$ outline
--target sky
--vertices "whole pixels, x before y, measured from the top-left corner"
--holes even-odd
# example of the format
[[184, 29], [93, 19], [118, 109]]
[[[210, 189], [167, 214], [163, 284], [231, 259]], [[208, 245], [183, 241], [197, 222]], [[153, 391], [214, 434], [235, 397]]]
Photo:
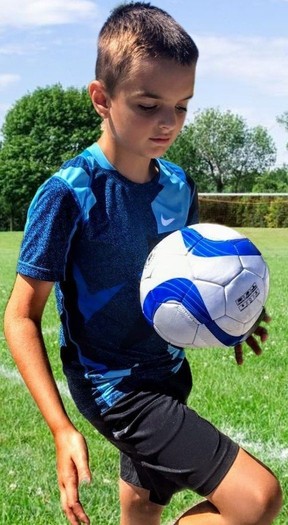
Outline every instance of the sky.
[[[222, 111], [229, 110], [243, 117], [249, 127], [260, 125], [267, 129], [277, 147], [277, 165], [288, 164], [288, 131], [276, 121], [276, 117], [288, 111], [288, 0], [154, 0], [150, 3], [167, 10], [189, 33], [197, 44], [200, 53], [194, 98], [190, 103], [188, 122], [192, 119], [194, 112], [210, 107], [218, 108]], [[112, 9], [121, 2], [116, 0], [0, 0], [0, 128], [3, 123], [6, 113], [18, 99], [40, 87], [50, 86], [59, 83], [64, 87], [84, 87], [94, 78], [97, 36], [102, 25]]]

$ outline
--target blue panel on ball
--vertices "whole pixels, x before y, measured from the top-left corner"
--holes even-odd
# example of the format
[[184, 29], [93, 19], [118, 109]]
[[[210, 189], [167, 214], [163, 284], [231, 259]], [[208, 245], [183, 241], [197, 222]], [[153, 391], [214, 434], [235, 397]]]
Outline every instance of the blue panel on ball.
[[248, 238], [238, 238], [230, 240], [213, 240], [203, 237], [200, 233], [193, 229], [186, 227], [181, 230], [184, 243], [188, 251], [199, 257], [214, 257], [234, 255], [245, 256], [261, 255], [261, 254], [254, 244]]
[[161, 304], [171, 301], [177, 302], [186, 308], [200, 324], [205, 325], [208, 330], [213, 334], [216, 339], [226, 346], [234, 346], [244, 339], [244, 335], [236, 337], [232, 336], [224, 331], [212, 320], [203, 300], [196, 286], [190, 280], [183, 278], [175, 278], [162, 283], [149, 292], [146, 297], [143, 304], [143, 312], [149, 324], [153, 325], [154, 315]]

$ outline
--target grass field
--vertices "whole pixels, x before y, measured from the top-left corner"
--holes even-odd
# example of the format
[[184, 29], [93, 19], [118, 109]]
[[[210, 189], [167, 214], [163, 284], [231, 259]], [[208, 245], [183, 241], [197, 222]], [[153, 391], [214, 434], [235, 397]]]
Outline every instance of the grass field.
[[[262, 357], [256, 357], [247, 350], [244, 365], [238, 368], [234, 361], [232, 351], [220, 349], [186, 351], [193, 370], [194, 385], [189, 404], [237, 440], [252, 453], [268, 464], [280, 478], [285, 496], [288, 492], [288, 399], [287, 378], [288, 362], [287, 343], [288, 339], [287, 314], [287, 285], [288, 229], [243, 229], [261, 250], [269, 265], [271, 277], [271, 290], [268, 302], [268, 310], [273, 318], [270, 328], [270, 337], [264, 346]], [[0, 524], [5, 525], [63, 525], [67, 523], [60, 510], [55, 467], [54, 449], [51, 436], [28, 393], [22, 383], [8, 352], [1, 331], [0, 392], [1, 404], [0, 423]], [[119, 515], [117, 495], [118, 463], [117, 452], [96, 433], [76, 411], [67, 393], [58, 356], [57, 340], [58, 334], [58, 325], [54, 302], [52, 297], [45, 312], [44, 333], [55, 376], [62, 388], [65, 404], [72, 419], [87, 438], [94, 477], [92, 486], [82, 488], [82, 500], [91, 519], [91, 525], [117, 525]], [[14, 278], [16, 261], [21, 237], [21, 233], [0, 233], [0, 309], [1, 320]], [[168, 523], [182, 510], [198, 499], [188, 491], [177, 495], [165, 511], [162, 524]], [[286, 501], [281, 516], [274, 522], [278, 525], [288, 525], [288, 505]]]

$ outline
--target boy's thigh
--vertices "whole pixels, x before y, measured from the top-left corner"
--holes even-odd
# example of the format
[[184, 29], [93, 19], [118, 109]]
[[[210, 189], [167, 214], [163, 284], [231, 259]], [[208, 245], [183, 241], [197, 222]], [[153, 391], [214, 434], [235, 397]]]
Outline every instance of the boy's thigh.
[[240, 523], [271, 523], [280, 511], [282, 503], [282, 496], [280, 484], [275, 476], [270, 469], [250, 454], [241, 448], [235, 461], [225, 477], [212, 493], [207, 496], [209, 500], [219, 511], [224, 516], [229, 520], [236, 516]]
[[182, 367], [171, 379], [157, 385], [157, 392], [154, 385], [146, 385], [144, 390], [129, 393], [104, 414], [100, 416], [93, 397], [88, 388], [83, 392], [82, 382], [78, 388], [74, 376], [71, 384], [73, 397], [79, 409], [92, 425], [121, 451], [121, 476], [123, 480], [150, 491], [150, 500], [161, 505], [168, 503], [174, 493], [184, 488], [189, 488], [204, 496], [212, 492], [224, 477], [234, 461], [238, 451], [237, 445], [194, 411], [186, 406], [186, 400], [193, 384], [188, 363], [184, 360]]
[[127, 482], [146, 489], [150, 491], [150, 501], [162, 505], [167, 504], [175, 492], [188, 488], [203, 496], [210, 494], [219, 484], [235, 460], [239, 449], [238, 445], [191, 409], [171, 396], [149, 392], [138, 392], [137, 394], [129, 395], [104, 418], [111, 431], [111, 441], [121, 450], [121, 478]]

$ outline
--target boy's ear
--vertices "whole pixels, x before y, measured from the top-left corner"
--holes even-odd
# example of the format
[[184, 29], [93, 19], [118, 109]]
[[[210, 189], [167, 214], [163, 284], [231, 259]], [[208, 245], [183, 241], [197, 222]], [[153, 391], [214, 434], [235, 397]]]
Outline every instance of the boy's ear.
[[110, 108], [109, 97], [106, 92], [104, 85], [98, 80], [94, 80], [89, 84], [88, 89], [91, 100], [96, 111], [99, 115], [101, 117], [104, 119], [108, 117]]

